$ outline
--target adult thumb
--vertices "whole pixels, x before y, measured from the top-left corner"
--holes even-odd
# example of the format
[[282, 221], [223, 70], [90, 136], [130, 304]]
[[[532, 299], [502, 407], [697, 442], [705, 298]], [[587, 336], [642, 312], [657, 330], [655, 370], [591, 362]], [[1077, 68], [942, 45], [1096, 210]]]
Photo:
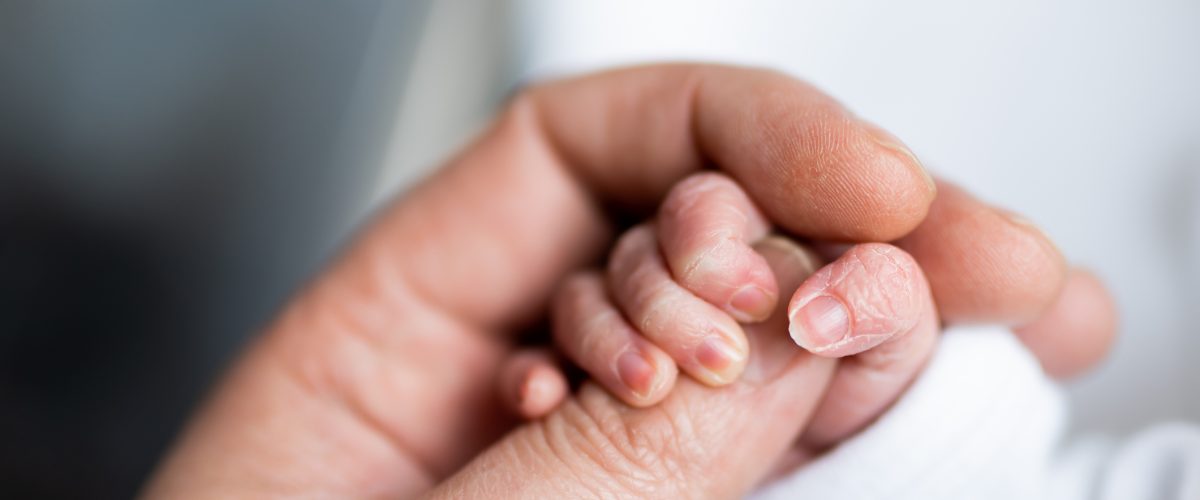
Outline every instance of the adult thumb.
[[[793, 444], [822, 398], [836, 361], [810, 356], [789, 341], [785, 307], [781, 306], [768, 321], [747, 328], [753, 354], [740, 381], [721, 388], [712, 388], [684, 379], [659, 406], [639, 409], [630, 408], [589, 382], [547, 418], [519, 427], [432, 491], [429, 496], [452, 498], [578, 498], [582, 497], [691, 498], [732, 498], [744, 495], [766, 476]], [[774, 270], [781, 289], [794, 289], [818, 267], [814, 255], [785, 239], [769, 238], [756, 246]]]

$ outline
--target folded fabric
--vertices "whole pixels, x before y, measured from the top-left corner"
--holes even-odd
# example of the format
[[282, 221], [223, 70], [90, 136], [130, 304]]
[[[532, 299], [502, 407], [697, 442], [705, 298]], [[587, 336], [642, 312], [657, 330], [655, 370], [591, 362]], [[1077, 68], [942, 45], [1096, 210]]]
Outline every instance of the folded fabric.
[[1120, 447], [1100, 437], [1086, 437], [1064, 446], [1066, 403], [1061, 390], [1043, 374], [1037, 362], [1006, 329], [992, 327], [955, 329], [944, 334], [931, 363], [910, 389], [878, 422], [817, 460], [754, 493], [756, 499], [1030, 499], [1143, 499], [1200, 500], [1200, 429], [1182, 424], [1160, 425], [1134, 437]]

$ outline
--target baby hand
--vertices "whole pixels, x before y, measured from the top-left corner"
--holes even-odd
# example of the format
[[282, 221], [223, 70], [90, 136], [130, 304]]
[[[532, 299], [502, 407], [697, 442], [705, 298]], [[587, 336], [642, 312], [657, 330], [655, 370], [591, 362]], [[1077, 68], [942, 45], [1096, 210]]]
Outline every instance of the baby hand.
[[[735, 181], [716, 173], [700, 173], [683, 180], [667, 195], [655, 220], [629, 229], [617, 242], [604, 273], [584, 270], [568, 278], [551, 304], [555, 341], [566, 356], [619, 398], [633, 406], [653, 406], [670, 392], [680, 369], [703, 384], [720, 387], [737, 379], [745, 366], [750, 349], [740, 324], [764, 321], [776, 310], [780, 288], [794, 292], [787, 306], [787, 328], [795, 342], [817, 356], [845, 358], [804, 439], [815, 446], [831, 444], [858, 430], [885, 409], [914, 377], [931, 352], [939, 324], [927, 282], [913, 259], [906, 252], [886, 244], [855, 245], [831, 263], [817, 270], [819, 257], [781, 237], [768, 237], [772, 226]], [[567, 393], [564, 379], [546, 355], [525, 354], [512, 359], [501, 378], [502, 390], [523, 415], [532, 418], [549, 411]], [[783, 252], [810, 274], [803, 282], [778, 283], [763, 254], [768, 252]]]

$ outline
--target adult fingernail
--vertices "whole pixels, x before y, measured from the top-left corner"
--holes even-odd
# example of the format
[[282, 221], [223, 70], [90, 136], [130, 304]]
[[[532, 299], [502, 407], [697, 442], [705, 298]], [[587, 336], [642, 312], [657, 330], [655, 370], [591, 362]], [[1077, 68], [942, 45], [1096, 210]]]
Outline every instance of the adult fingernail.
[[764, 319], [772, 312], [774, 301], [766, 291], [756, 285], [746, 285], [737, 291], [730, 300], [729, 305], [732, 313], [740, 321], [746, 322]]
[[1013, 224], [1021, 227], [1041, 231], [1039, 227], [1026, 217], [1018, 213], [1002, 208], [997, 207], [996, 210], [999, 212]]
[[712, 383], [721, 384], [732, 382], [741, 370], [734, 370], [739, 367], [741, 361], [746, 357], [746, 353], [738, 349], [723, 338], [714, 337], [706, 340], [697, 348], [696, 355], [697, 360], [709, 374], [708, 382]]
[[802, 347], [812, 352], [819, 352], [842, 340], [848, 335], [850, 327], [850, 320], [848, 310], [841, 300], [828, 295], [822, 295], [813, 299], [789, 315], [789, 332], [793, 340]]
[[1018, 227], [1035, 233], [1040, 236], [1049, 247], [1056, 252], [1060, 252], [1054, 240], [1039, 226], [1026, 217], [1022, 215], [1003, 208], [998, 207], [995, 209], [1012, 224]]
[[644, 398], [649, 396], [654, 384], [655, 372], [653, 365], [646, 357], [634, 350], [629, 350], [619, 356], [616, 366], [617, 373], [622, 383], [640, 397]]
[[908, 163], [921, 175], [931, 193], [936, 193], [937, 189], [936, 184], [933, 178], [925, 168], [922, 163], [911, 150], [896, 137], [880, 127], [872, 123], [863, 121], [867, 130], [872, 139], [881, 147], [895, 154]]

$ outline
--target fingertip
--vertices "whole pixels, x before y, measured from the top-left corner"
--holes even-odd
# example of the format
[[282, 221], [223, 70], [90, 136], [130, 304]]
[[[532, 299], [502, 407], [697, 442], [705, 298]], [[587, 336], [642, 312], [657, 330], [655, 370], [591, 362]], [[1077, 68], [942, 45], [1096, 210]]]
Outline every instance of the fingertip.
[[1013, 252], [1014, 255], [1028, 254], [1018, 263], [1027, 266], [1024, 273], [1018, 275], [1022, 280], [1013, 290], [1023, 290], [1023, 297], [1019, 301], [1014, 299], [1013, 323], [1018, 324], [1035, 318], [1047, 312], [1061, 296], [1069, 276], [1069, 268], [1065, 257], [1049, 235], [1039, 226], [1023, 215], [1003, 208], [994, 208], [1005, 220], [1023, 236], [1022, 252]]
[[859, 186], [851, 188], [868, 195], [847, 210], [859, 220], [847, 230], [848, 241], [891, 241], [910, 233], [919, 226], [930, 210], [938, 191], [936, 183], [924, 165], [907, 145], [894, 135], [871, 122], [859, 118], [855, 125], [850, 127], [851, 144], [858, 142], [860, 155], [851, 156], [848, 161], [851, 180]]
[[914, 176], [924, 187], [924, 192], [917, 191], [918, 195], [924, 194], [926, 196], [917, 198], [918, 204], [923, 203], [928, 207], [934, 200], [938, 191], [937, 184], [924, 165], [910, 148], [894, 135], [875, 124], [864, 120], [860, 120], [861, 126], [874, 143], [892, 156], [906, 165]]
[[557, 368], [552, 363], [548, 354], [539, 350], [526, 350], [516, 351], [504, 361], [497, 378], [498, 390], [504, 406], [512, 413], [523, 418], [537, 418], [543, 406], [548, 404], [545, 400], [546, 393], [543, 389], [546, 385], [548, 376], [552, 377]]
[[1115, 341], [1119, 319], [1115, 301], [1101, 280], [1092, 272], [1082, 269], [1073, 269], [1069, 273], [1061, 294], [1044, 315], [1032, 323], [1015, 329], [1018, 336], [1040, 361], [1047, 374], [1057, 379], [1066, 379], [1081, 375], [1104, 360]]
[[927, 218], [915, 231], [895, 243], [915, 256], [925, 273], [943, 320], [951, 324], [992, 323], [1011, 325], [1025, 324], [1043, 315], [1059, 295], [1064, 283], [1067, 269], [1064, 257], [1046, 234], [1026, 219], [1011, 212], [984, 204], [962, 189], [950, 183], [938, 181], [939, 194]]
[[696, 359], [700, 367], [700, 377], [702, 382], [708, 385], [716, 387], [727, 385], [737, 380], [742, 373], [749, 356], [748, 344], [744, 339], [740, 342], [736, 343], [722, 337], [712, 337], [702, 342], [696, 349]]
[[793, 296], [788, 308], [789, 332], [796, 343], [810, 352], [825, 357], [842, 357], [860, 353], [912, 329], [922, 317], [924, 304], [929, 301], [925, 279], [914, 259], [902, 250], [887, 244], [872, 243], [855, 246], [837, 260], [818, 271], [801, 285]]
[[761, 321], [767, 318], [774, 309], [777, 299], [777, 295], [774, 291], [768, 290], [757, 284], [746, 284], [735, 292], [724, 309], [740, 322], [744, 323]]
[[658, 403], [668, 395], [673, 387], [678, 375], [678, 368], [673, 360], [665, 353], [651, 346], [644, 346], [640, 348], [632, 348], [621, 354], [614, 361], [614, 369], [623, 388], [619, 391], [615, 391], [626, 404], [635, 407], [648, 407]]
[[[748, 326], [744, 329], [751, 344], [751, 354], [741, 379], [753, 385], [759, 385], [773, 380], [802, 353], [789, 338], [780, 334], [788, 328], [787, 307], [777, 307], [770, 317], [762, 323]], [[775, 275], [781, 288], [785, 290], [795, 290], [801, 283], [815, 272], [820, 265], [821, 260], [812, 250], [788, 238], [776, 235], [767, 237], [755, 243], [754, 249], [761, 254]]]
[[[923, 168], [906, 146], [874, 125], [861, 121], [835, 100], [814, 90], [810, 85], [786, 77], [757, 79], [752, 85], [727, 86], [708, 85], [701, 88], [696, 98], [701, 112], [696, 125], [698, 140], [712, 159], [732, 174], [747, 190], [771, 220], [793, 232], [816, 238], [849, 241], [888, 241], [902, 236], [918, 226], [935, 197]], [[754, 95], [755, 99], [739, 99], [710, 106], [713, 96], [730, 94]]]
[[723, 251], [704, 252], [680, 284], [693, 293], [719, 308], [740, 323], [755, 323], [765, 320], [774, 310], [778, 301], [778, 289], [776, 281], [766, 261], [744, 241], [725, 241], [725, 245], [729, 247]]
[[517, 408], [520, 415], [527, 419], [535, 419], [543, 417], [555, 408], [566, 398], [568, 387], [565, 375], [555, 367], [539, 364], [531, 367], [526, 373], [517, 395]]
[[[582, 368], [611, 393], [629, 405], [639, 407], [655, 404], [669, 392], [677, 376], [677, 368], [671, 357], [657, 346], [646, 339], [630, 325], [609, 296], [603, 278], [595, 272], [583, 272], [566, 281], [557, 295], [552, 313], [554, 334], [558, 344], [569, 358]], [[626, 238], [628, 248], [637, 241]]]
[[789, 334], [797, 345], [814, 354], [832, 357], [839, 357], [841, 352], [847, 350], [847, 344], [854, 340], [851, 336], [851, 317], [848, 308], [841, 299], [833, 295], [821, 294], [802, 303], [798, 302], [789, 308]]

